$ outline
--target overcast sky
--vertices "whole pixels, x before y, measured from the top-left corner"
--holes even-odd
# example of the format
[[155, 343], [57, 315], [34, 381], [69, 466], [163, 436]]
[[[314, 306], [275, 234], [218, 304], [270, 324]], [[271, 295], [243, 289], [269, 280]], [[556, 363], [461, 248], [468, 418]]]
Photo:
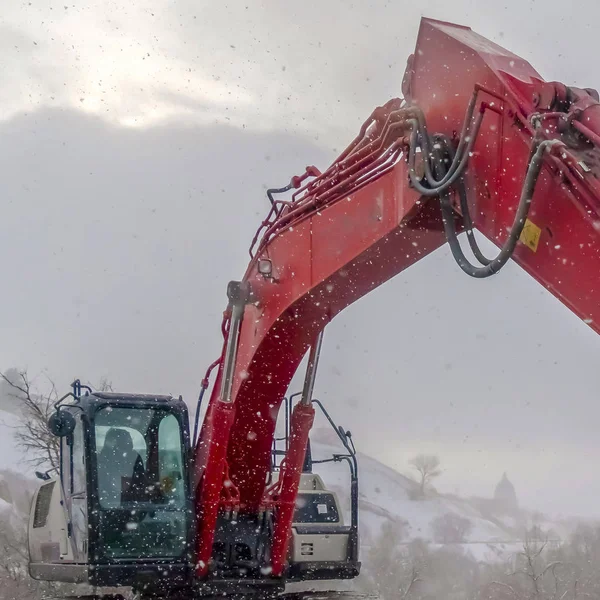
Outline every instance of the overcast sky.
[[[463, 23], [529, 60], [547, 78], [581, 86], [600, 87], [595, 61], [598, 37], [591, 32], [600, 14], [597, 1], [579, 1], [577, 11], [566, 11], [563, 3], [536, 0], [387, 2], [217, 2], [181, 1], [87, 2], [28, 0], [0, 8], [0, 168], [0, 251], [3, 279], [0, 295], [0, 368], [27, 366], [32, 374], [46, 373], [64, 387], [75, 377], [95, 381], [106, 375], [120, 390], [181, 393], [192, 402], [205, 368], [219, 352], [219, 326], [227, 281], [243, 275], [251, 236], [267, 208], [264, 187], [282, 185], [309, 163], [325, 167], [353, 137], [372, 108], [399, 94], [406, 58], [412, 52], [421, 15]], [[439, 452], [444, 468], [440, 489], [489, 495], [506, 469], [524, 504], [556, 512], [600, 515], [596, 499], [600, 494], [600, 447], [597, 440], [600, 339], [513, 264], [493, 280], [475, 281], [464, 276], [442, 249], [345, 311], [328, 329], [316, 392], [328, 402], [336, 417], [353, 430], [360, 449], [406, 472], [409, 458], [419, 451]]]

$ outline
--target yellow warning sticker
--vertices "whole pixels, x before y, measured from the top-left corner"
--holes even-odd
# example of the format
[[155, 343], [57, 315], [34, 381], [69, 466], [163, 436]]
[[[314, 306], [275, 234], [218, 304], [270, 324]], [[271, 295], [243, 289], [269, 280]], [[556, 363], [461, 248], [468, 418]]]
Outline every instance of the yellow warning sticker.
[[537, 252], [537, 250], [541, 234], [541, 229], [531, 221], [527, 218], [525, 224], [520, 236], [520, 241], [524, 244], [534, 252]]

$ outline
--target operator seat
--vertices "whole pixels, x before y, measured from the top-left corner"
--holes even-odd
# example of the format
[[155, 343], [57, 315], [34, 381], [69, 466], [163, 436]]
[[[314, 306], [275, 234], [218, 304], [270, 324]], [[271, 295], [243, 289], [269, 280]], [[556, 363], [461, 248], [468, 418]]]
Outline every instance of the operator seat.
[[103, 506], [119, 507], [123, 502], [141, 500], [145, 486], [145, 471], [142, 459], [138, 452], [134, 450], [132, 438], [128, 430], [112, 427], [107, 431], [103, 447], [98, 456], [98, 482], [100, 501]]

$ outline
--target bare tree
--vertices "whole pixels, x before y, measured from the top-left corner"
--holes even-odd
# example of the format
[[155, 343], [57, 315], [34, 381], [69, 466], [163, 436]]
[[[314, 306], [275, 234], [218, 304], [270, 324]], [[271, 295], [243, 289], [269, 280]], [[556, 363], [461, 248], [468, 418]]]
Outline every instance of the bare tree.
[[114, 392], [112, 381], [105, 376], [102, 376], [98, 384], [99, 385], [94, 385], [88, 382], [88, 385], [94, 389], [101, 392]]
[[431, 524], [433, 536], [435, 541], [443, 544], [458, 543], [464, 542], [466, 538], [472, 530], [472, 524], [470, 520], [454, 513], [447, 513], [432, 520]]
[[420, 490], [421, 496], [425, 495], [426, 486], [433, 478], [437, 477], [441, 474], [441, 470], [439, 469], [440, 461], [438, 457], [434, 455], [419, 454], [410, 460], [410, 464], [420, 473]]
[[0, 381], [5, 389], [5, 395], [14, 400], [20, 409], [20, 423], [15, 426], [15, 435], [18, 445], [25, 455], [25, 460], [35, 467], [58, 468], [60, 461], [60, 440], [50, 432], [48, 425], [48, 419], [54, 411], [54, 405], [59, 399], [55, 384], [48, 378], [48, 391], [43, 392], [33, 387], [32, 383], [26, 370], [13, 370], [6, 373], [0, 373]]
[[366, 557], [366, 565], [365, 574], [367, 591], [371, 592], [375, 591], [382, 600], [406, 600], [415, 596], [419, 584], [422, 580], [421, 575], [423, 566], [417, 556], [408, 550], [409, 546], [402, 546], [402, 542], [407, 534], [408, 526], [407, 521], [387, 521], [382, 525], [379, 536], [375, 540]]
[[[18, 408], [19, 424], [15, 426], [15, 435], [18, 445], [25, 455], [25, 460], [35, 467], [58, 468], [60, 463], [60, 440], [49, 431], [48, 420], [54, 411], [56, 402], [60, 399], [54, 381], [46, 377], [47, 383], [45, 392], [34, 386], [27, 370], [10, 369], [4, 373], [0, 373], [0, 382], [4, 396], [12, 400], [13, 408]], [[100, 391], [113, 391], [112, 384], [108, 378], [102, 377], [98, 386], [91, 386]]]
[[478, 597], [482, 600], [573, 600], [598, 597], [598, 561], [588, 565], [586, 560], [580, 561], [573, 554], [573, 541], [554, 551], [549, 548], [546, 542], [527, 539], [523, 546], [523, 550], [514, 556], [514, 568], [509, 571], [497, 565], [489, 567], [487, 582], [480, 589]]

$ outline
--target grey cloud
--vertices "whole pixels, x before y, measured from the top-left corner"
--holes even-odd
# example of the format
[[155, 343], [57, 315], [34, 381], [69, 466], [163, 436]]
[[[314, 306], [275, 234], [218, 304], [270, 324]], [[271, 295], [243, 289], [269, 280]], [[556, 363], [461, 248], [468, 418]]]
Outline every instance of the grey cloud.
[[[46, 111], [15, 119], [0, 128], [0, 161], [6, 174], [0, 186], [3, 218], [0, 224], [0, 252], [5, 258], [3, 275], [6, 286], [2, 295], [0, 364], [6, 367], [16, 364], [45, 368], [64, 385], [75, 375], [94, 380], [107, 373], [120, 388], [165, 391], [193, 396], [205, 365], [219, 352], [219, 326], [227, 281], [243, 274], [250, 239], [269, 205], [263, 191], [267, 185], [282, 185], [298, 167], [325, 155], [318, 148], [281, 134], [261, 135], [222, 126], [192, 127], [174, 124], [149, 130], [119, 128], [74, 112]], [[276, 156], [278, 169], [271, 167]]]
[[[374, 106], [400, 94], [400, 85], [407, 56], [412, 53], [421, 15], [463, 23], [529, 59], [545, 77], [586, 86], [600, 86], [588, 57], [595, 54], [595, 37], [591, 28], [600, 11], [595, 0], [580, 3], [578, 11], [565, 12], [561, 5], [511, 0], [482, 7], [481, 2], [436, 0], [413, 3], [375, 1], [348, 3], [337, 0], [325, 3], [314, 0], [299, 5], [272, 1], [224, 4], [186, 0], [165, 6], [162, 2], [149, 0], [123, 6], [106, 3], [79, 6], [65, 11], [42, 6], [16, 7], [5, 11], [5, 21], [45, 47], [34, 56], [15, 55], [10, 41], [0, 41], [3, 57], [18, 66], [18, 72], [37, 90], [42, 106], [51, 104], [50, 95], [59, 94], [61, 105], [78, 103], [85, 96], [86, 108], [113, 120], [149, 117], [164, 94], [175, 90], [180, 95], [211, 100], [210, 119], [230, 120], [257, 128], [285, 129], [306, 136], [327, 139], [327, 144], [341, 147]], [[10, 92], [13, 101], [30, 102], [17, 83]], [[181, 101], [173, 106], [160, 106], [157, 115], [184, 107]], [[199, 106], [187, 119], [205, 119], [206, 111]], [[28, 65], [43, 67], [31, 75]], [[218, 86], [207, 95], [210, 84]]]

